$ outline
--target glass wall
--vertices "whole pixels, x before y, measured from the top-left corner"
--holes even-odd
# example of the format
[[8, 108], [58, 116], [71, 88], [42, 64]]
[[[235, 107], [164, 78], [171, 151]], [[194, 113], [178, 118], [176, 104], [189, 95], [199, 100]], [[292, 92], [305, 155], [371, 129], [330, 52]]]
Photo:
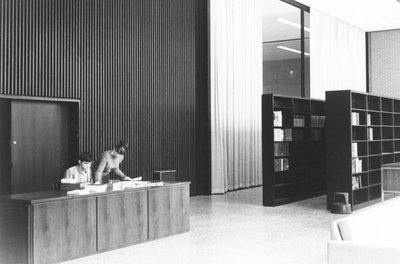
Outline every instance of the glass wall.
[[[309, 58], [310, 54], [309, 49], [309, 12], [304, 8], [287, 3], [283, 1], [276, 0], [270, 1], [264, 0], [263, 7], [263, 89], [264, 93], [271, 93], [295, 96], [309, 97], [310, 84], [309, 80], [310, 70]], [[302, 30], [302, 25], [305, 25]]]

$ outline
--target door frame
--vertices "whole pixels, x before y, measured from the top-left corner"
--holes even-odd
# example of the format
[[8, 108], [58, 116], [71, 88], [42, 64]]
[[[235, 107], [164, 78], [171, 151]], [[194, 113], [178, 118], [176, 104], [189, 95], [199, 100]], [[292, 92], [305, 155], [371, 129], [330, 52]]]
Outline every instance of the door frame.
[[[81, 132], [80, 121], [81, 101], [78, 99], [58, 98], [54, 97], [44, 97], [30, 96], [8, 95], [0, 94], [0, 99], [10, 100], [10, 102], [15, 101], [29, 101], [48, 102], [64, 104], [67, 104], [68, 112], [68, 122], [69, 126], [68, 137], [68, 141], [73, 147], [68, 149], [68, 163], [70, 167], [76, 164], [76, 160], [79, 153], [80, 144], [79, 144]], [[12, 189], [11, 185], [9, 192], [11, 193]], [[11, 176], [11, 170], [10, 172], [10, 178]], [[9, 129], [11, 130], [11, 125]]]

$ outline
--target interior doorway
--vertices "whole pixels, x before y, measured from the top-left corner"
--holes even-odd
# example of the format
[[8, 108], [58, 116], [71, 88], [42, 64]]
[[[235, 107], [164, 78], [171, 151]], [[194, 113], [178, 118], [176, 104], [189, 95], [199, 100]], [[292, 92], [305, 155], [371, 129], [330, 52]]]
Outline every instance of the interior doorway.
[[0, 121], [2, 128], [2, 132], [0, 132], [0, 144], [2, 147], [0, 150], [1, 159], [0, 168], [3, 174], [0, 176], [1, 194], [34, 192], [41, 191], [52, 190], [62, 177], [65, 170], [76, 162], [79, 150], [79, 101], [35, 100], [12, 98], [0, 98], [0, 107], [3, 111], [0, 115]]

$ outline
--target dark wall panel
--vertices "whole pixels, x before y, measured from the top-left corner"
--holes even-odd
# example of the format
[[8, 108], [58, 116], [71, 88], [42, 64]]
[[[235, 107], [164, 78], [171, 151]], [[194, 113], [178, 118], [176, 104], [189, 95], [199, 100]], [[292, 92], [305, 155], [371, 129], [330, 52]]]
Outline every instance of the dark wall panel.
[[196, 178], [195, 185], [197, 194], [207, 195], [211, 194], [211, 135], [210, 116], [209, 93], [209, 49], [208, 45], [209, 41], [208, 26], [208, 0], [196, 0], [196, 34], [195, 36], [196, 52], [196, 125]]
[[129, 140], [131, 145], [121, 169], [132, 177], [143, 176], [148, 180], [154, 170], [169, 169], [176, 169], [180, 180], [192, 181], [191, 191], [194, 195], [196, 191], [196, 106], [205, 102], [206, 98], [196, 102], [196, 89], [195, 0], [35, 0], [31, 1], [19, 0], [0, 0], [0, 94], [81, 99], [79, 151], [90, 151], [96, 157], [103, 151], [110, 149], [121, 138]]

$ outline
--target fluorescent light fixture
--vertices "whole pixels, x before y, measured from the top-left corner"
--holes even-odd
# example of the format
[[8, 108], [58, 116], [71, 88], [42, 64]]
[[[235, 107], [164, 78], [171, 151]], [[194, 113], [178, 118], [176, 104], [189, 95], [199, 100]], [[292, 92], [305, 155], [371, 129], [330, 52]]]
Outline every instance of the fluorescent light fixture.
[[[301, 25], [297, 23], [293, 22], [289, 20], [277, 17], [275, 17], [275, 21], [276, 20], [280, 22], [294, 27], [298, 29], [301, 29]], [[310, 29], [306, 27], [304, 27], [304, 30], [308, 32], [310, 32]]]
[[[288, 51], [296, 53], [301, 54], [301, 51], [287, 47], [283, 46], [277, 46], [277, 48]], [[307, 56], [310, 56], [310, 53], [305, 52], [304, 54]]]

